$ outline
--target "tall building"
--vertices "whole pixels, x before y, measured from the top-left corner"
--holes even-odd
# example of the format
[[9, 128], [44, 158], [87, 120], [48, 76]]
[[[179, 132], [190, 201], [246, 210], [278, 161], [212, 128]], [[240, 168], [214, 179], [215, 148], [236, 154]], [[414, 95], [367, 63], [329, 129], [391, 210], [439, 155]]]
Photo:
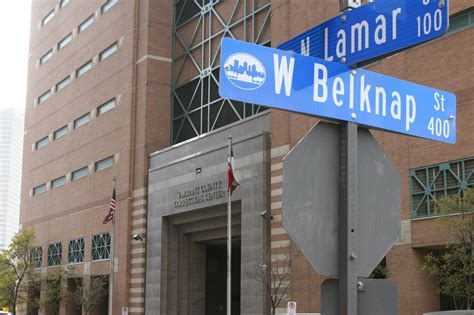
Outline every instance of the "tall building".
[[23, 126], [24, 115], [21, 112], [14, 110], [0, 110], [0, 249], [6, 249], [10, 243], [12, 237], [18, 230], [19, 224], [20, 202], [22, 160]]
[[[293, 243], [282, 225], [283, 158], [318, 120], [314, 118], [221, 98], [219, 94], [220, 41], [225, 36], [274, 47], [307, 29], [339, 14], [338, 1], [204, 0], [86, 0], [32, 0], [31, 32], [25, 128], [23, 176], [21, 203], [21, 225], [36, 230], [36, 244], [31, 253], [39, 269], [47, 271], [56, 266], [70, 264], [74, 265], [74, 276], [88, 283], [96, 276], [109, 274], [111, 225], [102, 223], [110, 202], [113, 178], [117, 179], [116, 239], [114, 261], [113, 314], [225, 314], [227, 137], [232, 133], [237, 176], [241, 184], [233, 194], [232, 220], [232, 304], [233, 314], [267, 314], [269, 306], [265, 280], [270, 270], [279, 270]], [[399, 285], [401, 314], [413, 315], [449, 307], [436, 292], [436, 281], [420, 271], [418, 265], [428, 251], [444, 243], [446, 237], [437, 231], [431, 202], [438, 195], [455, 193], [474, 185], [474, 145], [471, 135], [474, 128], [473, 84], [470, 75], [474, 72], [472, 59], [473, 9], [469, 0], [450, 2], [450, 31], [440, 39], [412, 48], [366, 66], [370, 70], [455, 93], [458, 101], [458, 143], [451, 145], [378, 131], [373, 133], [402, 177], [402, 228], [400, 242], [384, 257], [391, 277]], [[282, 313], [287, 300], [298, 301], [298, 312], [316, 314], [320, 311], [320, 286], [325, 277], [317, 274], [303, 257], [298, 256], [286, 281], [281, 284], [289, 289], [279, 309]], [[61, 314], [81, 314], [72, 303], [61, 304]], [[107, 303], [104, 299], [94, 310], [93, 314], [107, 314]], [[68, 290], [74, 289], [73, 281], [67, 281]]]

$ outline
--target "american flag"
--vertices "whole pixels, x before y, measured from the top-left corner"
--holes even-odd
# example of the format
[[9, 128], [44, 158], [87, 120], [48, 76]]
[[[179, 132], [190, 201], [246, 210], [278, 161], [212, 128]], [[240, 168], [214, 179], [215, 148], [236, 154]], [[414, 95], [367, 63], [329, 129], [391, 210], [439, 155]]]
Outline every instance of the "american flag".
[[236, 178], [235, 179], [234, 171], [235, 167], [234, 166], [234, 161], [233, 150], [231, 146], [231, 151], [229, 156], [228, 157], [228, 190], [230, 191], [231, 195], [233, 191], [240, 185]]
[[104, 219], [103, 222], [103, 224], [107, 224], [108, 222], [112, 220], [115, 214], [116, 206], [116, 194], [115, 189], [114, 187], [113, 191], [108, 213]]

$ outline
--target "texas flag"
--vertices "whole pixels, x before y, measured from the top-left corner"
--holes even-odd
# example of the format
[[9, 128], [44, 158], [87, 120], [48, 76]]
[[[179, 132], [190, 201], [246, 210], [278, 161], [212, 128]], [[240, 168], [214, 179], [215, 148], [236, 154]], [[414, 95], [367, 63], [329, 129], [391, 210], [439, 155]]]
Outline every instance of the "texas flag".
[[231, 195], [233, 191], [240, 185], [236, 178], [235, 179], [234, 171], [235, 169], [234, 165], [234, 161], [233, 150], [231, 146], [230, 154], [228, 157], [228, 190], [230, 191]]

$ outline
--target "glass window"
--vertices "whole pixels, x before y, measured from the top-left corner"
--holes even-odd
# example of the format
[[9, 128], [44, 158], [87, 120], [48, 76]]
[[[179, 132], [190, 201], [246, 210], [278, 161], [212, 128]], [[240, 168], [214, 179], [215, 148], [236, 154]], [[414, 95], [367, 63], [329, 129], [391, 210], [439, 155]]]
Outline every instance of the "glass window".
[[69, 33], [68, 35], [61, 40], [58, 44], [58, 50], [62, 49], [63, 48], [71, 42], [73, 38], [72, 33]]
[[91, 15], [84, 21], [79, 25], [78, 30], [79, 33], [83, 32], [86, 29], [91, 25], [93, 24], [94, 20], [94, 15]]
[[104, 233], [102, 234], [94, 235], [92, 238], [92, 260], [98, 260], [109, 259], [110, 253], [110, 234], [108, 233]]
[[57, 130], [53, 133], [53, 139], [56, 140], [62, 137], [68, 133], [68, 127], [67, 125]]
[[101, 14], [103, 14], [113, 7], [118, 1], [119, 0], [107, 0], [105, 4], [102, 5], [101, 10]]
[[49, 139], [48, 136], [45, 137], [39, 140], [35, 143], [35, 150], [38, 150], [42, 148], [48, 144], [49, 143]]
[[51, 58], [53, 54], [53, 50], [51, 49], [43, 55], [40, 59], [40, 65], [44, 64], [47, 61]]
[[54, 17], [55, 13], [54, 9], [48, 13], [42, 20], [42, 24], [43, 26], [45, 25]]
[[54, 266], [59, 265], [61, 264], [62, 256], [62, 244], [63, 243], [59, 242], [57, 243], [49, 244], [48, 247], [48, 266]]
[[54, 189], [63, 186], [66, 182], [66, 177], [64, 176], [60, 176], [62, 177], [57, 178], [53, 180], [52, 180], [51, 184], [51, 188]]
[[92, 60], [89, 60], [89, 61], [76, 70], [76, 77], [80, 77], [92, 68]]
[[38, 98], [38, 105], [41, 104], [47, 100], [51, 95], [51, 90], [49, 90], [45, 92], [40, 96]]
[[[199, 28], [203, 25], [202, 21], [208, 19], [209, 12], [201, 8], [207, 5], [217, 12], [225, 12], [226, 1], [203, 0], [201, 1], [174, 1], [173, 52], [173, 72], [178, 74], [172, 78], [171, 130], [172, 134], [172, 143], [178, 143], [209, 132], [221, 127], [246, 118], [265, 110], [263, 106], [235, 101], [222, 98], [219, 94], [219, 66], [220, 59], [216, 57], [215, 51], [219, 51], [221, 30], [213, 27], [203, 36], [189, 36], [190, 25], [195, 25]], [[270, 16], [272, 0], [259, 0], [256, 6], [257, 1], [252, 1], [255, 5], [249, 6], [244, 16], [238, 19], [233, 18], [222, 21], [222, 28], [232, 30], [243, 30], [238, 32], [230, 31], [237, 39], [250, 41], [256, 44], [267, 46], [271, 46], [271, 26], [270, 19], [259, 17]], [[249, 2], [242, 0], [234, 0], [235, 8], [240, 8]], [[203, 64], [202, 60], [209, 61]]]
[[89, 171], [87, 166], [72, 172], [72, 181], [74, 181], [84, 177], [88, 175], [89, 175]]
[[84, 258], [84, 238], [78, 238], [80, 239], [70, 240], [68, 246], [68, 262], [71, 263], [79, 263], [83, 262]]
[[63, 80], [56, 84], [56, 92], [58, 92], [70, 84], [71, 80], [70, 81], [70, 76], [67, 76], [67, 77], [63, 79]]
[[448, 195], [462, 195], [464, 189], [474, 187], [474, 158], [470, 158], [462, 160], [443, 163], [410, 170], [411, 218], [431, 216], [436, 215], [436, 199]]
[[46, 184], [42, 184], [33, 188], [33, 196], [35, 196], [42, 193], [46, 191], [47, 187], [46, 188]]
[[99, 116], [106, 113], [116, 107], [116, 99], [114, 98], [101, 105], [97, 108], [97, 116]]
[[42, 265], [42, 247], [38, 247], [30, 249], [30, 259], [35, 267], [36, 268], [40, 268]]
[[114, 162], [114, 156], [111, 156], [107, 158], [102, 160], [95, 163], [95, 170], [96, 172], [113, 166]]
[[78, 118], [74, 121], [74, 129], [76, 129], [86, 124], [90, 121], [90, 113], [88, 113]]
[[60, 9], [61, 9], [67, 5], [70, 1], [71, 0], [61, 0], [60, 3]]
[[106, 59], [118, 50], [118, 43], [116, 42], [101, 52], [99, 56], [99, 61], [102, 61]]

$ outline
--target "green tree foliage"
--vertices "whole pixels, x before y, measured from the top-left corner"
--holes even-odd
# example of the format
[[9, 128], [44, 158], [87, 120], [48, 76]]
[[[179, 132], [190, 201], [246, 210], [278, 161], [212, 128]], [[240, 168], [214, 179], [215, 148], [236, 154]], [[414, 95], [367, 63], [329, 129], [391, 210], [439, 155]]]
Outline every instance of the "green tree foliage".
[[64, 289], [63, 290], [63, 285], [72, 271], [71, 265], [66, 267], [57, 267], [53, 269], [48, 271], [45, 281], [46, 281], [46, 288], [44, 293], [41, 299], [41, 304], [45, 306], [48, 310], [49, 314], [54, 315], [59, 315], [60, 305], [62, 300], [67, 298], [68, 296]]
[[71, 292], [69, 296], [79, 309], [82, 309], [85, 315], [88, 315], [94, 306], [98, 303], [107, 295], [107, 291], [106, 287], [108, 280], [108, 276], [97, 276], [92, 278], [89, 286], [84, 285], [84, 282], [82, 278], [78, 278], [74, 279], [76, 287], [75, 291]]
[[449, 237], [447, 245], [442, 251], [434, 252], [427, 255], [422, 266], [422, 270], [434, 276], [438, 279], [438, 286], [439, 292], [452, 297], [456, 309], [471, 309], [474, 301], [474, 190], [467, 189], [463, 192], [463, 196], [448, 196], [441, 199], [437, 200], [437, 214], [439, 214], [440, 229], [446, 231]]
[[30, 258], [29, 251], [33, 245], [35, 240], [35, 234], [33, 230], [29, 229], [23, 229], [13, 237], [12, 241], [8, 248], [0, 253], [0, 300], [2, 306], [9, 307], [13, 314], [16, 315], [16, 306], [23, 303], [27, 303], [28, 299], [28, 279], [34, 279], [34, 265]]

